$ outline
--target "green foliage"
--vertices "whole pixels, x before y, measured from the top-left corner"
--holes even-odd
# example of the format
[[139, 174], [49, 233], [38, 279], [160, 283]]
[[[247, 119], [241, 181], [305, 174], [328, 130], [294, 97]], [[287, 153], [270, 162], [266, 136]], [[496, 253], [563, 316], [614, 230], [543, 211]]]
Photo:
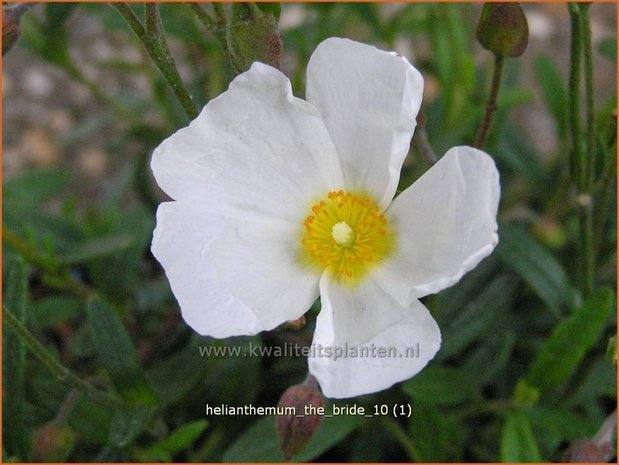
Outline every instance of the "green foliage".
[[495, 252], [507, 266], [515, 272], [526, 282], [527, 282], [536, 294], [558, 318], [567, 308], [573, 305], [573, 292], [567, 276], [560, 263], [545, 249], [526, 233], [508, 225], [500, 226], [501, 241]]
[[[412, 397], [413, 401], [419, 400], [439, 405], [451, 405], [461, 403], [467, 401], [474, 401], [480, 398], [480, 394], [474, 378], [467, 372], [461, 369], [439, 366], [429, 367], [417, 376], [403, 384], [403, 390]], [[451, 383], [447, 385], [443, 380], [450, 379]], [[453, 388], [458, 385], [458, 389]]]
[[601, 331], [607, 323], [609, 315], [615, 307], [614, 293], [610, 289], [602, 288], [592, 295], [571, 315], [557, 325], [542, 346], [525, 379], [527, 383], [538, 388], [543, 391], [553, 389], [563, 382], [576, 368], [581, 360], [598, 339]]
[[[26, 432], [25, 415], [26, 384], [25, 377], [25, 345], [5, 322], [2, 329], [2, 366], [3, 374], [2, 401], [3, 425], [12, 425], [5, 430], [3, 447], [8, 453], [25, 461], [28, 456], [28, 448]], [[3, 266], [3, 303], [23, 324], [28, 320], [28, 294], [27, 267], [21, 257], [10, 257]]]
[[523, 411], [514, 410], [507, 413], [502, 433], [501, 444], [501, 462], [541, 462], [542, 458], [533, 432], [527, 415]]
[[209, 423], [205, 420], [198, 420], [186, 424], [180, 427], [164, 439], [145, 449], [136, 451], [136, 456], [140, 462], [172, 462], [175, 455], [189, 448], [202, 434], [206, 429]]
[[[7, 324], [3, 325], [3, 462], [52, 458], [75, 462], [283, 462], [272, 417], [204, 415], [204, 406], [275, 406], [285, 389], [304, 380], [308, 369], [306, 358], [206, 355], [205, 349], [241, 349], [310, 343], [319, 304], [308, 313], [308, 325], [297, 331], [280, 328], [253, 336], [218, 340], [197, 335], [184, 323], [164, 272], [149, 251], [158, 203], [168, 200], [156, 187], [149, 167], [152, 150], [188, 120], [176, 92], [115, 9], [104, 3], [36, 3], [20, 22], [22, 37], [9, 52], [3, 71], [13, 83], [21, 84], [12, 67], [27, 66], [63, 83], [47, 101], [20, 91], [17, 84], [4, 89], [6, 165], [3, 187], [3, 302], [54, 360], [76, 377], [50, 376], [49, 368], [29, 351]], [[593, 210], [596, 258], [594, 292], [582, 292], [578, 199], [571, 183], [569, 163], [573, 135], [568, 126], [568, 105], [574, 98], [567, 86], [569, 37], [542, 44], [533, 35], [537, 46], [517, 60], [506, 59], [494, 122], [484, 149], [493, 156], [501, 176], [499, 243], [494, 252], [452, 287], [422, 300], [442, 328], [442, 347], [428, 367], [413, 378], [380, 393], [347, 400], [374, 414], [376, 406], [411, 406], [411, 418], [376, 415], [371, 418], [347, 415], [324, 418], [317, 432], [292, 460], [327, 462], [497, 462], [558, 461], [569, 442], [594, 436], [616, 403], [615, 285], [616, 281], [616, 110], [615, 82], [600, 67], [616, 61], [615, 37], [594, 42], [595, 130]], [[454, 145], [472, 144], [485, 111], [492, 57], [475, 41], [478, 19], [493, 34], [506, 32], [489, 15], [490, 6], [442, 3], [326, 3], [199, 4], [207, 16], [206, 22], [187, 4], [160, 4], [161, 24], [184, 86], [198, 110], [226, 89], [234, 76], [259, 58], [279, 67], [291, 80], [295, 95], [303, 97], [307, 62], [316, 46], [326, 37], [345, 36], [404, 54], [424, 76], [426, 97], [414, 142], [424, 129], [437, 157]], [[21, 143], [30, 125], [54, 119], [45, 109], [66, 111], [72, 127], [51, 133], [60, 161], [37, 164]], [[398, 186], [404, 190], [431, 166], [414, 143]], [[83, 174], [79, 160], [91, 143], [105, 153], [105, 171], [96, 177]], [[529, 119], [541, 112], [555, 124], [532, 126]], [[145, 24], [145, 8], [133, 3], [129, 11]], [[605, 14], [613, 5], [593, 4], [590, 15]], [[556, 17], [558, 35], [569, 29], [565, 15]], [[36, 123], [25, 123], [28, 113], [37, 113]], [[23, 111], [33, 99], [35, 111]], [[493, 50], [509, 56], [513, 49]]]
[[[139, 364], [137, 353], [124, 326], [116, 314], [113, 307], [100, 298], [93, 298], [88, 302], [86, 311], [89, 327], [102, 364], [106, 369], [115, 387], [122, 396], [132, 403], [139, 404], [152, 405], [158, 402], [157, 398], [145, 377]], [[135, 415], [138, 419], [140, 414]]]
[[554, 63], [548, 56], [542, 55], [538, 55], [535, 60], [535, 67], [534, 69], [537, 82], [540, 87], [545, 104], [557, 124], [560, 138], [562, 139], [566, 136], [567, 126], [567, 115], [566, 110], [568, 103], [568, 99], [565, 82]]
[[[273, 417], [266, 417], [256, 422], [246, 431], [240, 437], [227, 451], [222, 460], [229, 462], [266, 462], [273, 461], [277, 462], [284, 461], [283, 455], [279, 448], [279, 444], [275, 429], [275, 423]], [[295, 461], [307, 462], [316, 458], [350, 434], [362, 423], [362, 417], [341, 415], [323, 419], [317, 431], [300, 453], [291, 458]], [[327, 410], [331, 407], [327, 406]]]

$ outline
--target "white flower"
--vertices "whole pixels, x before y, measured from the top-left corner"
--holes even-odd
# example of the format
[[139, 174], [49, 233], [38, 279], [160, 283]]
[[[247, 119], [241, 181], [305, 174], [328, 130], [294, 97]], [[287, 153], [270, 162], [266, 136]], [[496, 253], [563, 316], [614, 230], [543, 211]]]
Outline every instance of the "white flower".
[[[453, 147], [419, 180], [394, 199], [403, 160], [407, 154], [422, 96], [423, 77], [404, 57], [345, 39], [331, 38], [318, 45], [308, 64], [306, 101], [293, 97], [289, 80], [278, 70], [258, 62], [233, 80], [226, 92], [210, 102], [193, 122], [164, 141], [153, 154], [152, 167], [158, 184], [174, 201], [160, 204], [151, 250], [164, 267], [186, 322], [201, 334], [219, 337], [254, 334], [302, 316], [320, 294], [322, 309], [316, 321], [313, 356], [309, 357], [309, 368], [327, 397], [349, 397], [381, 390], [418, 373], [440, 348], [440, 330], [419, 298], [452, 285], [490, 253], [498, 241], [496, 215], [499, 196], [498, 174], [490, 156], [470, 147]], [[326, 357], [327, 352], [362, 347], [375, 348], [374, 357]], [[420, 347], [417, 356], [404, 356], [406, 347]], [[395, 356], [383, 357], [393, 347], [400, 351]]]

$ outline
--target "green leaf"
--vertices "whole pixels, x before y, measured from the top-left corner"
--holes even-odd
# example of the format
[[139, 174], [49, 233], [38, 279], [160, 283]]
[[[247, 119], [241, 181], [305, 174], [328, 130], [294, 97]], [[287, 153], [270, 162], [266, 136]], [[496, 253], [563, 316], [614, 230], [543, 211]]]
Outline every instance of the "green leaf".
[[21, 204], [36, 205], [48, 200], [52, 196], [56, 194], [65, 187], [68, 181], [68, 177], [66, 173], [57, 169], [38, 169], [36, 170], [28, 170], [16, 176], [6, 180], [3, 185], [3, 204], [17, 202]]
[[80, 395], [73, 406], [69, 418], [69, 424], [84, 437], [89, 441], [102, 445], [106, 445], [109, 441], [110, 427], [114, 412], [110, 409], [100, 404], [93, 401], [85, 395]]
[[113, 383], [121, 395], [132, 403], [152, 405], [158, 403], [158, 399], [146, 379], [139, 364], [138, 357], [133, 345], [122, 323], [115, 313], [113, 307], [100, 298], [96, 297], [89, 300], [87, 307], [87, 314], [88, 324], [101, 361], [107, 370]]
[[418, 375], [402, 384], [402, 390], [414, 399], [418, 399], [430, 403], [434, 403], [438, 405], [453, 405], [479, 398], [480, 394], [475, 378], [463, 370], [456, 368], [437, 365], [425, 369]]
[[523, 412], [518, 410], [508, 411], [502, 433], [500, 450], [502, 462], [542, 462], [542, 458], [527, 415]]
[[158, 442], [152, 446], [146, 449], [138, 451], [137, 455], [140, 461], [145, 462], [170, 461], [177, 454], [191, 447], [194, 442], [199, 438], [206, 429], [208, 425], [208, 420], [198, 420], [183, 425], [173, 432], [166, 438]]
[[[265, 417], [255, 423], [238, 438], [223, 456], [223, 462], [265, 462], [269, 461], [278, 462], [285, 461], [280, 449], [275, 428], [275, 422], [273, 417]], [[307, 462], [314, 459], [341, 441], [363, 423], [364, 417], [342, 415], [323, 419], [318, 429], [304, 448], [300, 453], [291, 458], [295, 461]], [[325, 409], [328, 411], [330, 407]]]
[[192, 341], [186, 347], [159, 361], [148, 371], [147, 376], [159, 397], [165, 404], [171, 404], [180, 400], [196, 387], [200, 382], [209, 379], [207, 368], [207, 364], [202, 362], [199, 358], [199, 351], [196, 343]]
[[[318, 429], [300, 453], [293, 456], [294, 460], [302, 462], [309, 462], [340, 442], [357, 428], [362, 425], [366, 419], [362, 417], [354, 415], [352, 416], [342, 415], [323, 419]], [[327, 406], [326, 411], [331, 407]]]
[[146, 427], [155, 410], [154, 406], [137, 405], [129, 407], [120, 407], [115, 411], [110, 424], [109, 431], [109, 444], [115, 447], [123, 448], [133, 443]]
[[612, 38], [608, 38], [601, 41], [598, 46], [598, 49], [601, 54], [612, 61], [616, 61], [617, 53], [617, 47], [616, 40], [617, 42], [616, 36]]
[[[449, 318], [441, 326], [444, 335], [441, 350], [437, 355], [441, 358], [447, 358], [457, 354], [481, 336], [487, 333], [488, 329], [513, 302], [516, 292], [516, 285], [511, 274], [503, 273], [491, 279], [483, 289], [476, 289], [475, 295], [470, 295], [470, 301], [455, 308], [459, 311]], [[449, 300], [444, 305], [450, 305]]]
[[[430, 13], [427, 18], [426, 29], [429, 33], [433, 56], [432, 62], [436, 69], [436, 73], [441, 85], [443, 93], [441, 101], [445, 104], [445, 114], [442, 130], [453, 127], [457, 122], [461, 125], [463, 112], [470, 112], [471, 92], [475, 84], [474, 71], [475, 67], [468, 38], [470, 33], [466, 21], [462, 21], [461, 6], [457, 4], [440, 3], [431, 5]], [[449, 34], [444, 33], [449, 30]]]
[[123, 251], [135, 244], [136, 238], [128, 234], [121, 234], [105, 237], [101, 237], [89, 239], [73, 247], [71, 251], [60, 259], [60, 263], [68, 265], [83, 263], [99, 257], [107, 256], [119, 252]]
[[543, 55], [539, 55], [535, 58], [534, 69], [536, 80], [540, 88], [544, 102], [550, 113], [553, 117], [557, 126], [561, 139], [565, 137], [567, 129], [567, 117], [568, 99], [565, 82], [562, 76], [552, 60], [547, 56]]
[[596, 420], [581, 414], [577, 414], [565, 409], [548, 407], [537, 405], [527, 410], [531, 424], [539, 434], [539, 438], [545, 437], [545, 441], [540, 439], [540, 443], [547, 446], [547, 441], [558, 445], [561, 441], [571, 441], [594, 436], [599, 426]]
[[[25, 430], [25, 417], [24, 413], [25, 399], [25, 346], [19, 337], [12, 331], [8, 325], [3, 324], [3, 359], [2, 369], [3, 375], [2, 409], [3, 419], [3, 446], [9, 454], [20, 457], [23, 462], [28, 459], [28, 449]], [[3, 303], [24, 325], [27, 319], [28, 278], [26, 265], [21, 257], [17, 256], [11, 258], [6, 265], [6, 272], [3, 277], [4, 288]]]
[[566, 273], [561, 265], [550, 252], [526, 233], [513, 226], [502, 224], [499, 228], [500, 241], [496, 249], [496, 253], [504, 263], [521, 277], [533, 290], [541, 300], [545, 303], [555, 316], [559, 317], [572, 302], [573, 291]]
[[275, 421], [273, 417], [268, 416], [257, 421], [239, 436], [237, 440], [233, 443], [223, 456], [222, 461], [227, 462], [281, 462], [285, 460], [280, 449], [275, 426]]
[[419, 456], [415, 458], [417, 462], [432, 462], [457, 461], [461, 455], [462, 439], [462, 427], [454, 417], [446, 415], [434, 404], [416, 400], [413, 405], [413, 411], [410, 421], [410, 430], [411, 440]]
[[[101, 256], [88, 261], [88, 271], [95, 287], [106, 294], [109, 298], [115, 301], [121, 301], [130, 297], [134, 288], [137, 284], [138, 275], [144, 255], [150, 244], [154, 224], [153, 215], [143, 208], [137, 207], [124, 212], [114, 209], [106, 210], [102, 216], [96, 219], [90, 227], [93, 236], [104, 237], [115, 237], [130, 236], [134, 238], [134, 242], [120, 254]], [[98, 237], [92, 237], [94, 241]]]
[[603, 288], [594, 293], [571, 315], [556, 325], [551, 334], [541, 347], [525, 378], [526, 383], [543, 391], [551, 390], [569, 378], [589, 349], [595, 344], [608, 320], [609, 315], [614, 307], [614, 294], [609, 288]]
[[42, 328], [52, 327], [62, 323], [77, 315], [82, 309], [82, 302], [77, 298], [59, 295], [45, 298], [33, 304], [30, 316], [30, 321], [35, 325]]

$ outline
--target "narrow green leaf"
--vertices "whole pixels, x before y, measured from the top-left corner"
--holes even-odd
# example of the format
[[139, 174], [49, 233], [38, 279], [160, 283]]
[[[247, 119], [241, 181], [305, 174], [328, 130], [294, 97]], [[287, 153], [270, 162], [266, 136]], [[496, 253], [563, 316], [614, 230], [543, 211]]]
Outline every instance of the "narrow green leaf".
[[541, 347], [525, 378], [526, 383], [543, 391], [551, 390], [569, 378], [587, 352], [597, 341], [603, 329], [614, 306], [614, 294], [609, 288], [603, 288], [592, 294], [573, 314], [556, 325], [551, 334]]
[[410, 429], [411, 441], [415, 446], [419, 456], [416, 461], [425, 462], [437, 462], [457, 460], [461, 453], [463, 426], [453, 417], [447, 416], [434, 404], [416, 400], [413, 405], [413, 413], [410, 419]]
[[100, 404], [93, 401], [85, 395], [80, 395], [73, 406], [68, 421], [75, 431], [79, 431], [81, 437], [85, 438], [89, 442], [101, 445], [107, 445], [109, 442], [110, 426], [114, 415], [114, 411]]
[[154, 406], [137, 405], [126, 408], [119, 407], [115, 412], [110, 423], [109, 434], [109, 444], [115, 447], [122, 448], [132, 444], [143, 431], [146, 427], [155, 410]]
[[140, 450], [137, 454], [140, 460], [144, 462], [152, 462], [161, 461], [165, 458], [169, 461], [177, 454], [191, 447], [194, 442], [199, 438], [206, 429], [208, 425], [208, 420], [197, 420], [186, 424], [180, 427], [169, 435], [169, 436], [150, 447], [144, 450]]
[[182, 426], [169, 435], [168, 437], [157, 444], [157, 447], [168, 452], [172, 455], [176, 454], [190, 447], [206, 429], [208, 425], [208, 420], [198, 420], [186, 424]]
[[518, 410], [514, 410], [508, 412], [502, 433], [501, 442], [501, 462], [541, 462], [542, 460], [538, 446], [530, 424], [529, 417], [523, 412]]
[[45, 328], [54, 326], [62, 323], [77, 315], [83, 307], [82, 303], [79, 299], [72, 297], [58, 295], [45, 298], [34, 303], [32, 307], [32, 311], [30, 315], [30, 320], [33, 325]]
[[502, 224], [499, 228], [500, 241], [496, 249], [496, 253], [502, 261], [522, 278], [557, 317], [564, 313], [564, 309], [570, 305], [573, 292], [570, 282], [563, 268], [553, 255], [525, 232], [513, 226]]
[[412, 379], [402, 384], [403, 391], [408, 394], [414, 399], [418, 399], [430, 403], [434, 403], [438, 405], [452, 405], [479, 398], [480, 394], [475, 378], [463, 370], [437, 365], [426, 369], [421, 373]]
[[222, 461], [227, 462], [283, 462], [284, 458], [278, 443], [274, 418], [269, 416], [261, 419], [257, 421], [240, 435], [237, 440], [233, 443], [223, 456]]
[[[456, 355], [477, 339], [488, 333], [489, 328], [513, 302], [517, 286], [511, 273], [503, 273], [490, 279], [486, 286], [476, 290], [475, 294], [470, 296], [470, 301], [462, 306], [455, 308], [459, 311], [447, 320], [441, 327], [444, 341], [441, 350], [438, 355], [441, 359]], [[450, 305], [448, 300], [446, 305]]]
[[[17, 456], [23, 461], [28, 460], [28, 450], [24, 423], [25, 389], [25, 346], [15, 333], [5, 324], [3, 328], [3, 390], [2, 394], [3, 432], [3, 448], [11, 455]], [[27, 268], [22, 258], [17, 256], [12, 258], [6, 266], [6, 273], [3, 277], [4, 287], [3, 302], [24, 325], [27, 319], [27, 307], [28, 285]]]
[[89, 239], [77, 245], [66, 255], [60, 258], [60, 262], [67, 265], [83, 263], [93, 259], [110, 255], [124, 250], [134, 245], [136, 238], [128, 234], [121, 234], [105, 237], [101, 237]]
[[[361, 426], [366, 419], [362, 417], [354, 415], [354, 416], [341, 415], [323, 419], [318, 429], [300, 453], [293, 456], [293, 460], [301, 462], [309, 462], [340, 442], [360, 426]], [[326, 407], [328, 412], [329, 406]]]
[[[252, 462], [285, 461], [280, 449], [275, 428], [275, 422], [273, 417], [265, 417], [255, 423], [238, 438], [223, 456], [223, 462]], [[298, 455], [293, 456], [292, 460], [306, 462], [311, 461], [341, 441], [363, 423], [364, 417], [342, 415], [323, 419], [317, 431], [304, 448]]]
[[567, 127], [567, 114], [566, 109], [568, 105], [568, 99], [565, 80], [561, 75], [552, 60], [547, 55], [540, 55], [535, 58], [534, 69], [536, 80], [540, 88], [544, 102], [548, 110], [555, 120], [561, 139], [566, 135]]
[[111, 299], [121, 301], [131, 296], [133, 289], [137, 284], [138, 273], [143, 261], [144, 254], [150, 245], [154, 223], [153, 215], [143, 207], [136, 207], [122, 213], [113, 207], [105, 211], [90, 227], [91, 231], [101, 237], [124, 236], [129, 235], [135, 239], [134, 243], [120, 254], [101, 256], [87, 262], [88, 270], [94, 286]]
[[598, 46], [598, 49], [601, 54], [612, 61], [616, 61], [617, 55], [617, 41], [616, 36], [612, 38], [607, 38], [601, 41]]
[[115, 313], [111, 305], [97, 297], [88, 301], [87, 309], [88, 324], [101, 361], [107, 370], [113, 383], [121, 395], [129, 401], [136, 404], [158, 404], [157, 398], [145, 377], [139, 364], [137, 353], [122, 323]]
[[36, 205], [47, 200], [66, 186], [68, 179], [66, 173], [56, 169], [39, 169], [26, 171], [16, 176], [6, 180], [3, 186], [3, 203], [11, 203], [18, 202], [21, 204]]

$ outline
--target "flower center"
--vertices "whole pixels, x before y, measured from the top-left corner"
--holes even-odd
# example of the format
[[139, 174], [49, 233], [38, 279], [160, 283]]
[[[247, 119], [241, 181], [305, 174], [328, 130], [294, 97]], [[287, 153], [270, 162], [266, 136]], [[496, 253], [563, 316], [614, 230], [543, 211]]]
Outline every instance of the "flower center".
[[351, 238], [353, 230], [346, 222], [342, 221], [334, 225], [331, 230], [331, 235], [334, 240], [338, 245], [345, 246], [350, 246]]
[[341, 190], [328, 193], [326, 197], [311, 206], [311, 213], [306, 217], [301, 239], [303, 260], [321, 271], [326, 270], [338, 280], [354, 286], [367, 274], [368, 270], [389, 256], [394, 249], [395, 243], [394, 236], [385, 217], [374, 200], [366, 195], [347, 192]]

